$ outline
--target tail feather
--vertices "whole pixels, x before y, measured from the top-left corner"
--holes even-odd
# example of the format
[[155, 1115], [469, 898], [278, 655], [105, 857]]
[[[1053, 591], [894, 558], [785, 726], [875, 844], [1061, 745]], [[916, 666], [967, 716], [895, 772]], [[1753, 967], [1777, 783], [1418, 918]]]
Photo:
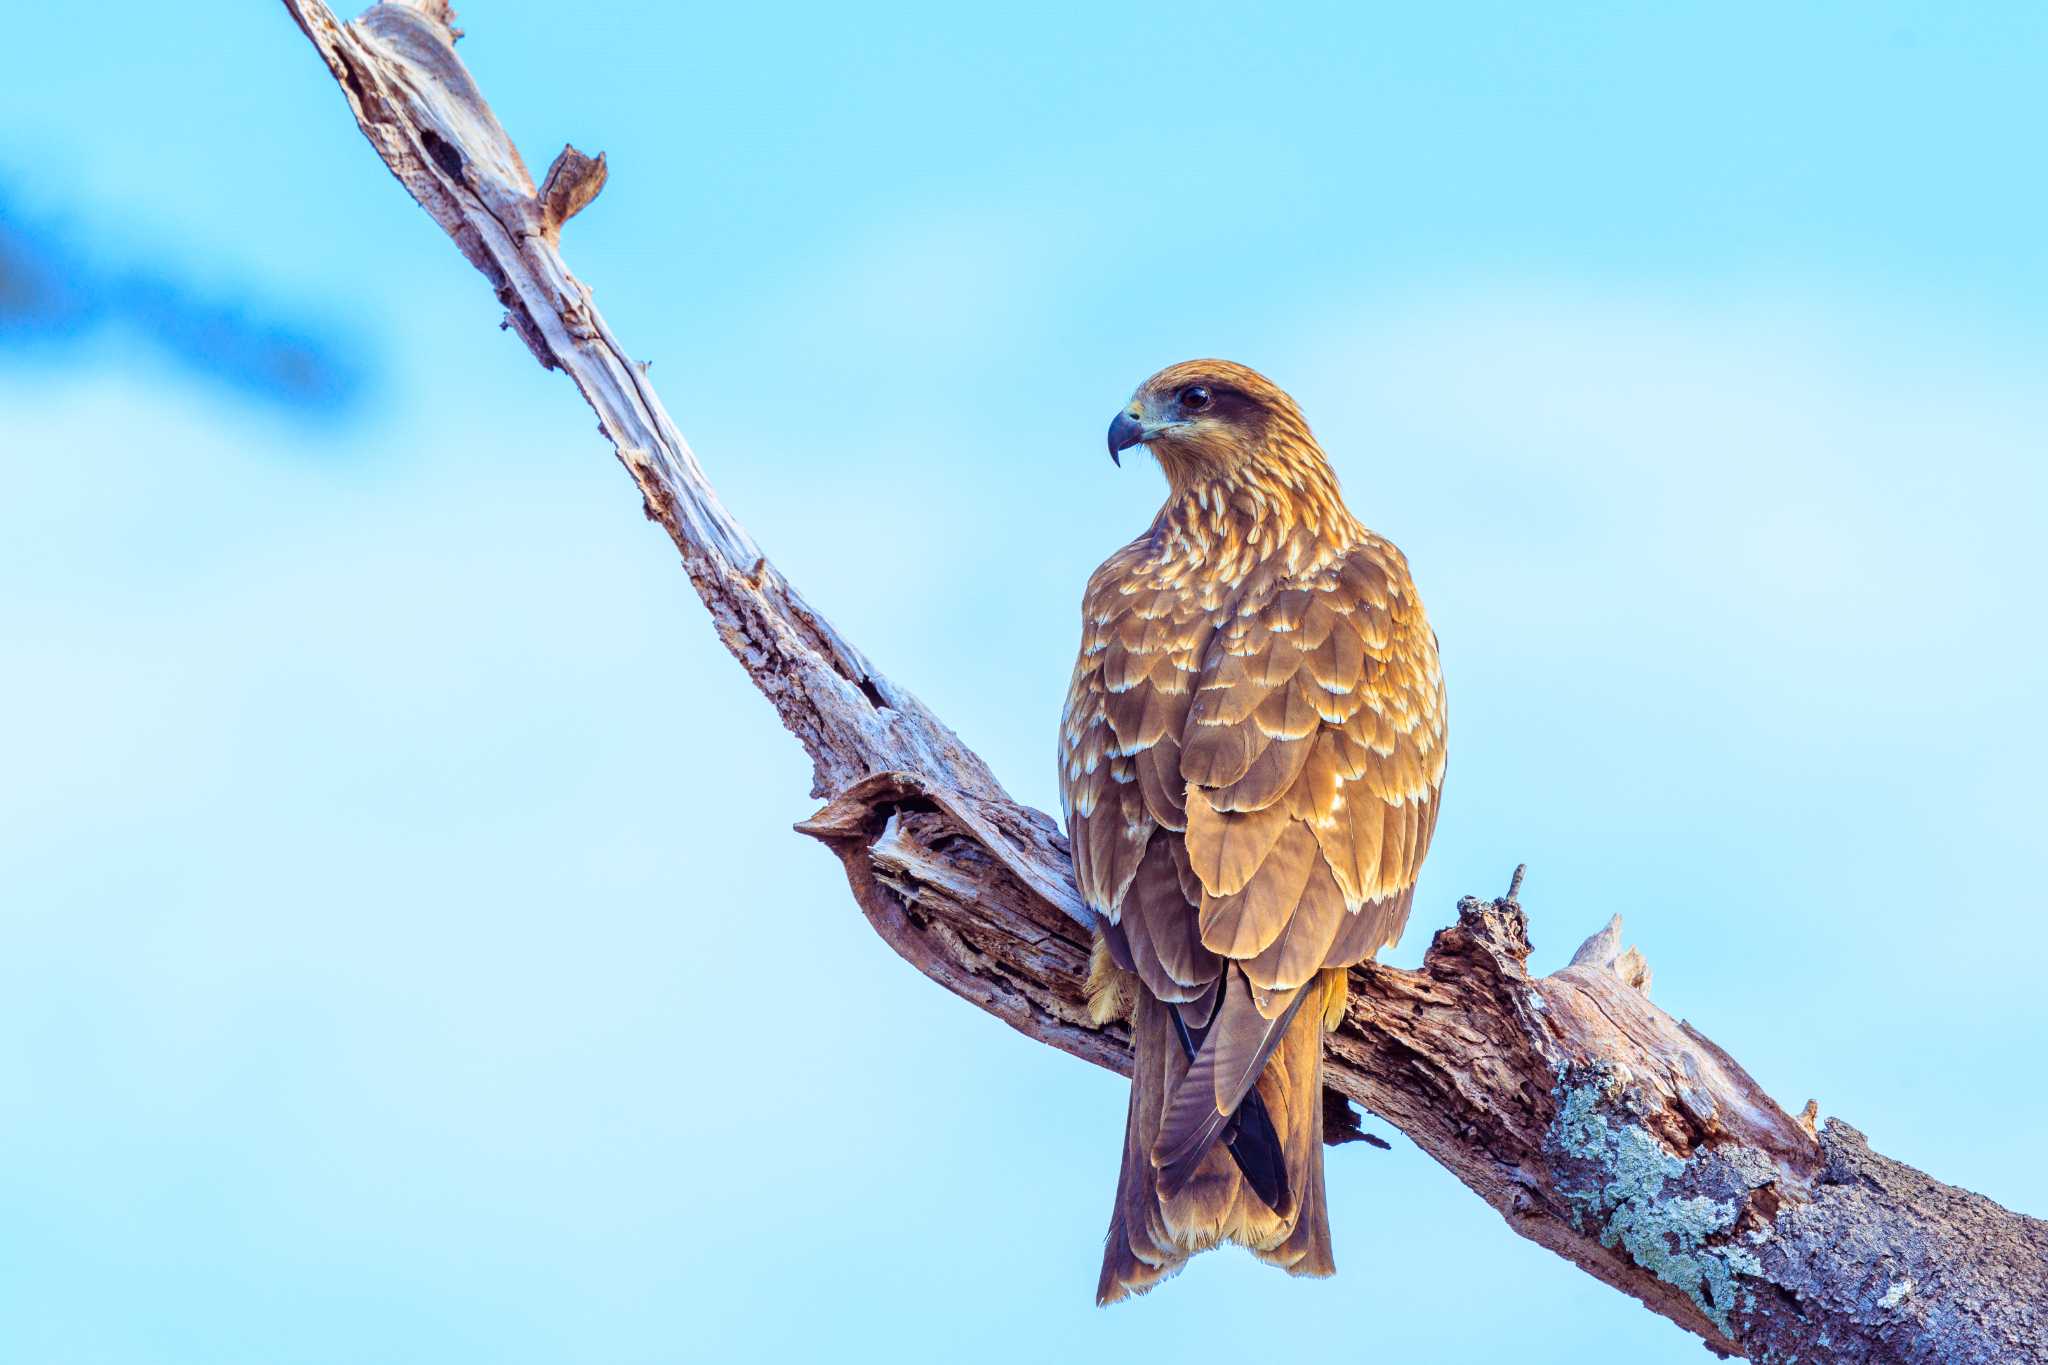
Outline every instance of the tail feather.
[[1238, 969], [1230, 968], [1217, 1014], [1170, 1098], [1152, 1152], [1160, 1171], [1160, 1185], [1169, 1195], [1185, 1184], [1220, 1137], [1284, 1037], [1305, 999], [1313, 992], [1299, 989], [1273, 1019], [1263, 1017], [1252, 1000], [1249, 984]]
[[[1191, 1159], [1181, 1184], [1169, 1188], [1157, 1150], [1170, 1122], [1170, 1106], [1184, 1093], [1218, 1095], [1213, 1075], [1190, 1087], [1189, 1042], [1198, 1056], [1210, 1038], [1196, 1035], [1150, 993], [1137, 989], [1132, 1017], [1135, 1062], [1122, 1165], [1096, 1298], [1105, 1304], [1145, 1291], [1177, 1272], [1189, 1257], [1228, 1240], [1245, 1246], [1261, 1259], [1297, 1274], [1333, 1274], [1322, 1170], [1322, 1015], [1333, 972], [1305, 987], [1272, 1028], [1272, 1045], [1255, 1048], [1263, 1056], [1206, 1147]], [[1208, 1033], [1224, 1029], [1225, 998]]]
[[1290, 1191], [1285, 1156], [1280, 1138], [1262, 1099], [1255, 1089], [1247, 1095], [1227, 1125], [1220, 1139], [1247, 1183], [1267, 1207], [1277, 1212], [1286, 1207]]
[[[1287, 1170], [1279, 1138], [1261, 1096], [1255, 1087], [1247, 1091], [1218, 1138], [1226, 1147], [1242, 1175], [1269, 1208], [1280, 1211], [1288, 1197]], [[1216, 982], [1206, 1003], [1196, 1002], [1202, 1012], [1191, 1029], [1188, 1008], [1170, 1003], [1167, 1011], [1178, 1043], [1192, 1067], [1200, 1050], [1196, 1030], [1206, 1037], [1222, 982]]]

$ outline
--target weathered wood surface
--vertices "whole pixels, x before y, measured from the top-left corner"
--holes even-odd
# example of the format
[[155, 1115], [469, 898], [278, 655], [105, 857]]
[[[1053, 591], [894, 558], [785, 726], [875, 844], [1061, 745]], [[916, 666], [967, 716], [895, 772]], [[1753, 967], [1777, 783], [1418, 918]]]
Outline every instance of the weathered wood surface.
[[[1709, 1039], [1649, 1003], [1649, 968], [1610, 923], [1557, 974], [1531, 978], [1525, 916], [1514, 898], [1463, 902], [1414, 973], [1370, 964], [1355, 971], [1349, 1013], [1330, 1045], [1334, 1141], [1361, 1137], [1345, 1098], [1392, 1123], [1501, 1214], [1508, 1225], [1701, 1337], [1712, 1350], [1762, 1361], [1919, 1362], [1978, 1365], [2048, 1362], [2048, 1226], [1875, 1154], [1847, 1124], [1790, 1117]], [[602, 188], [605, 164], [566, 147], [539, 189], [453, 49], [452, 15], [443, 0], [382, 3], [344, 25], [318, 0], [286, 0], [384, 162], [492, 285], [514, 330], [544, 366], [564, 370], [587, 399], [654, 518], [669, 532], [721, 638], [809, 754], [824, 808], [798, 828], [838, 854], [859, 907], [886, 941], [927, 976], [1026, 1034], [1109, 1069], [1128, 1070], [1127, 1035], [1089, 1026], [1080, 992], [1089, 940], [1062, 836], [1051, 817], [1011, 802], [987, 767], [911, 695], [890, 683], [801, 598], [724, 509], [645, 376], [614, 337], [557, 250], [562, 226]]]

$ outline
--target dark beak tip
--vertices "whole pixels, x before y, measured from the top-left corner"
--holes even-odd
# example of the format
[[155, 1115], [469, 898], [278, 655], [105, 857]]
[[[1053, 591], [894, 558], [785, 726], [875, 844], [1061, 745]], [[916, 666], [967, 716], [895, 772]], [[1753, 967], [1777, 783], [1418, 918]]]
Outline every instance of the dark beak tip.
[[1140, 443], [1143, 439], [1144, 429], [1143, 423], [1126, 412], [1120, 412], [1109, 426], [1107, 437], [1108, 450], [1113, 461], [1120, 467], [1120, 452]]

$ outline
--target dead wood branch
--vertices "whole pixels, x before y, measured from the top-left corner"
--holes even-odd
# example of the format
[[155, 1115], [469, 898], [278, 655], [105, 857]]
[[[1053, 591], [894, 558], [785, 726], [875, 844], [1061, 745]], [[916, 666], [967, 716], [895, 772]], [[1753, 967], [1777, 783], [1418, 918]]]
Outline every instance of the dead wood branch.
[[[1873, 1153], [1852, 1127], [1791, 1119], [1718, 1046], [1649, 1003], [1650, 967], [1611, 922], [1552, 976], [1529, 977], [1526, 922], [1513, 893], [1497, 902], [1464, 901], [1414, 973], [1373, 965], [1356, 970], [1349, 1014], [1331, 1047], [1332, 1104], [1352, 1100], [1400, 1129], [1525, 1235], [1700, 1336], [1712, 1350], [1761, 1360], [1898, 1361], [1983, 1365], [2048, 1360], [2048, 1227]], [[561, 226], [602, 188], [604, 161], [566, 148], [539, 189], [453, 49], [452, 15], [443, 0], [381, 3], [345, 26], [318, 0], [286, 0], [384, 162], [492, 285], [513, 329], [543, 365], [566, 372], [592, 407], [654, 519], [670, 534], [721, 638], [808, 752], [824, 808], [798, 828], [840, 856], [855, 898], [878, 933], [921, 972], [1022, 1032], [1108, 1069], [1128, 1069], [1127, 1036], [1088, 1025], [1080, 993], [1089, 939], [1063, 839], [1051, 817], [1011, 802], [986, 766], [911, 695], [890, 683], [801, 598], [721, 506], [691, 451], [558, 252]], [[1360, 1135], [1348, 1112], [1332, 1137]]]

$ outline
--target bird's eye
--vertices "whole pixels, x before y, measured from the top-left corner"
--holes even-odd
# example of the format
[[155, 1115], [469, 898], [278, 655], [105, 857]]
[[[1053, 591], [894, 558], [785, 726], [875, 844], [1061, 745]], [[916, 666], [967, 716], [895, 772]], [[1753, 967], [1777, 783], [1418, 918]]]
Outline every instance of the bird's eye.
[[1187, 412], [1199, 412], [1209, 407], [1212, 401], [1212, 395], [1207, 388], [1200, 386], [1193, 386], [1184, 390], [1180, 396], [1181, 407]]

